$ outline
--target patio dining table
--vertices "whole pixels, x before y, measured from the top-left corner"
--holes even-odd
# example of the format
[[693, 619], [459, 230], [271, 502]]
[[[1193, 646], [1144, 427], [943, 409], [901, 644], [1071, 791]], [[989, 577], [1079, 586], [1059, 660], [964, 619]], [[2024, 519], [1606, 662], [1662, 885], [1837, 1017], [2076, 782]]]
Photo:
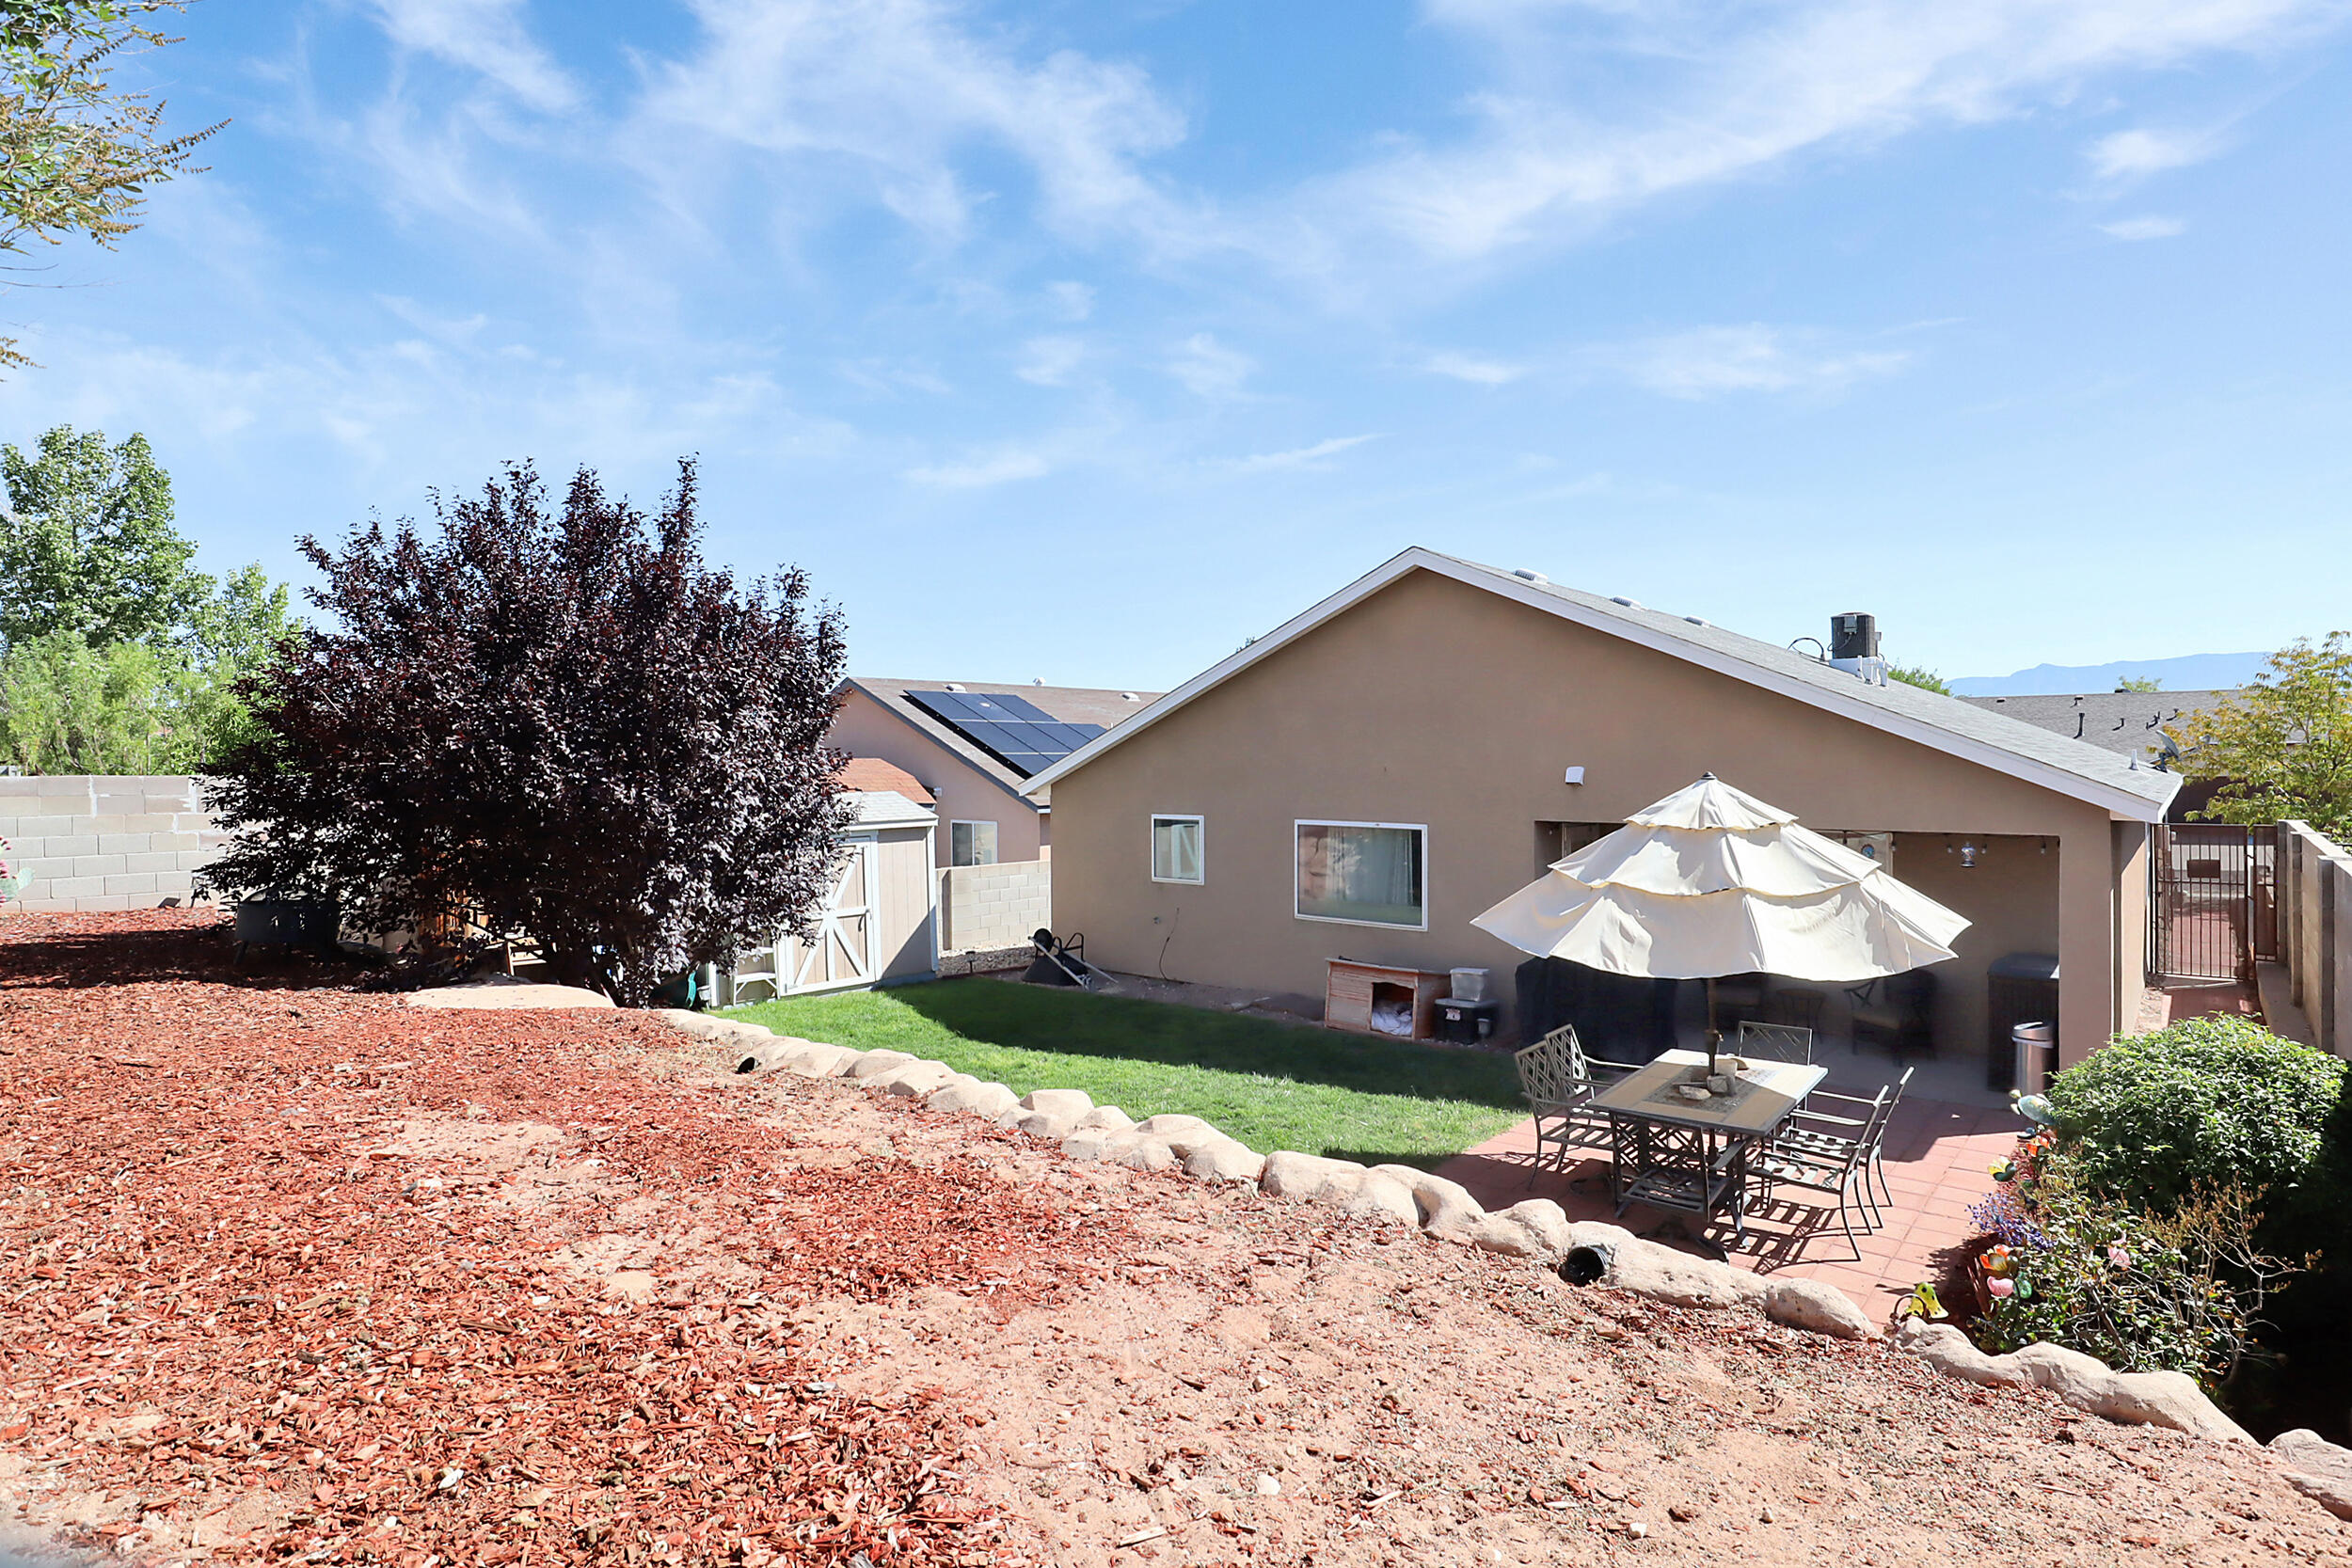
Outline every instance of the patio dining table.
[[1591, 1098], [1588, 1106], [1608, 1117], [1611, 1128], [1613, 1196], [1619, 1215], [1636, 1202], [1707, 1217], [1728, 1212], [1737, 1234], [1744, 1241], [1749, 1150], [1770, 1140], [1827, 1075], [1824, 1066], [1750, 1060], [1735, 1075], [1731, 1094], [1694, 1101], [1677, 1092], [1677, 1085], [1704, 1080], [1708, 1064], [1706, 1053], [1671, 1050]]

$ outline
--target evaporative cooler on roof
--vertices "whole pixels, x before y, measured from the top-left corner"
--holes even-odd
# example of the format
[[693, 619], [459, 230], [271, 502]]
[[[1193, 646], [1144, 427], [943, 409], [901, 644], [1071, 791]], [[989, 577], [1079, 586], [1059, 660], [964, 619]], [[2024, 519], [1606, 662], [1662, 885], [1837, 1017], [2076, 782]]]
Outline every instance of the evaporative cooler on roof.
[[1104, 725], [1061, 722], [1023, 698], [1013, 694], [936, 690], [909, 690], [904, 695], [1026, 779], [1105, 732]]

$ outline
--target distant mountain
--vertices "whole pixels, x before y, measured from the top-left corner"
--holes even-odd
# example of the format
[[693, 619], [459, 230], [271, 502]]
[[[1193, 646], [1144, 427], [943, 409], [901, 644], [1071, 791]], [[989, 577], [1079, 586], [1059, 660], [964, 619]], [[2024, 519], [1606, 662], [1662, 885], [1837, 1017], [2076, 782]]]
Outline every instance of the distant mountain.
[[2090, 693], [2113, 691], [2122, 678], [2154, 678], [2169, 690], [2229, 689], [2248, 684], [2271, 657], [2265, 652], [2190, 655], [2152, 660], [2122, 661], [2093, 666], [2061, 666], [2042, 664], [2004, 676], [1977, 676], [1955, 678], [1948, 684], [1956, 695], [1972, 696]]

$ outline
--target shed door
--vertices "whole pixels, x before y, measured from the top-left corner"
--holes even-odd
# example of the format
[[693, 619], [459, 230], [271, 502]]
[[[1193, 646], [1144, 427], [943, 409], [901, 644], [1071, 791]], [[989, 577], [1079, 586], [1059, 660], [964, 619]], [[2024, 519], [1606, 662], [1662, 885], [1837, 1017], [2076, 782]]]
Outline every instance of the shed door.
[[811, 942], [791, 944], [788, 990], [803, 991], [870, 984], [876, 975], [875, 948], [877, 888], [877, 841], [871, 834], [844, 839], [845, 856], [836, 870], [836, 879]]

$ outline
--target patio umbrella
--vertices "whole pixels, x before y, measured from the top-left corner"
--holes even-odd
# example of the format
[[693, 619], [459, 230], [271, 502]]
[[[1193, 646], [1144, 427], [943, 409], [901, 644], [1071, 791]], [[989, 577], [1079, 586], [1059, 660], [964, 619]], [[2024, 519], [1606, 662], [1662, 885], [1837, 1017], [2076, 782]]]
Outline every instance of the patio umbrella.
[[1473, 924], [1522, 950], [1629, 976], [1708, 979], [1711, 1048], [1713, 978], [1755, 971], [1811, 981], [1854, 983], [1952, 958], [1949, 943], [1969, 922], [1897, 880], [1879, 863], [1800, 825], [1793, 816], [1708, 775], [1628, 818], [1628, 825], [1554, 863], [1546, 875], [1475, 917]]

